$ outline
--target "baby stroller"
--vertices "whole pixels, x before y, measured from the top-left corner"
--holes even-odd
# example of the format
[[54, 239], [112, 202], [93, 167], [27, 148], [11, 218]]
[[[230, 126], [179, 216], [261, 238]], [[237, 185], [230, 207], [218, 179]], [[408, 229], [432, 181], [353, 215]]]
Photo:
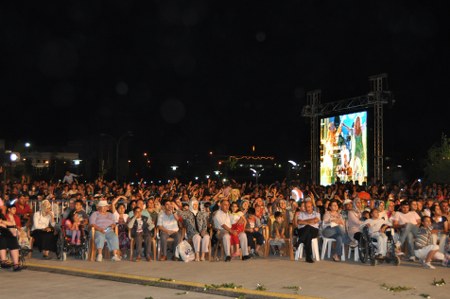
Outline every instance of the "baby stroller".
[[81, 234], [80, 243], [76, 244], [72, 243], [72, 239], [71, 232], [63, 223], [60, 229], [58, 235], [56, 246], [56, 253], [59, 260], [64, 261], [67, 259], [67, 255], [75, 256], [83, 260], [88, 260], [89, 254], [89, 243], [87, 239], [87, 232], [85, 231]]
[[363, 227], [358, 244], [359, 255], [361, 263], [366, 263], [370, 261], [370, 264], [373, 266], [383, 262], [392, 263], [397, 266], [400, 265], [400, 258], [396, 255], [395, 246], [395, 242], [393, 236], [391, 232], [392, 228], [387, 228], [385, 232], [388, 238], [387, 245], [386, 257], [383, 259], [376, 259], [376, 253], [378, 244], [376, 239], [371, 237], [369, 232], [369, 228], [367, 225]]

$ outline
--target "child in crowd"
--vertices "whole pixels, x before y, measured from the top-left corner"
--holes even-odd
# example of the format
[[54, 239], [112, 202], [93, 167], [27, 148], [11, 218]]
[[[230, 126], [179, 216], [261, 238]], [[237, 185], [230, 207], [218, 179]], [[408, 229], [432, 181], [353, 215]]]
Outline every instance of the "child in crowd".
[[273, 214], [275, 215], [274, 216], [275, 220], [272, 225], [272, 235], [271, 237], [275, 240], [271, 240], [270, 244], [274, 251], [276, 255], [281, 255], [281, 247], [283, 247], [285, 243], [285, 227], [286, 227], [282, 212], [278, 211]]
[[230, 243], [232, 247], [232, 256], [235, 257], [240, 255], [239, 250], [239, 245], [240, 243], [239, 238], [239, 234], [244, 231], [245, 226], [246, 222], [243, 212], [239, 210], [239, 207], [236, 201], [231, 204], [231, 212], [230, 216], [231, 220], [231, 225], [232, 225], [231, 229], [236, 231], [238, 233], [235, 235], [231, 235]]
[[70, 231], [69, 235], [71, 235], [71, 244], [76, 245], [81, 245], [81, 241], [80, 220], [77, 213], [73, 213], [72, 221], [71, 222], [70, 218], [66, 220], [65, 224], [67, 229]]

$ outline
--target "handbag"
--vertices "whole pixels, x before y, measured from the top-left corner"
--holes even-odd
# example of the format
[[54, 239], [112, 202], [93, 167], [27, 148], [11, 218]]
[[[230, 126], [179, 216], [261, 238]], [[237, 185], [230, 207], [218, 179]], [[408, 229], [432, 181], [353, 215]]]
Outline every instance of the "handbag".
[[180, 258], [181, 259], [185, 262], [189, 262], [194, 260], [195, 258], [195, 254], [193, 249], [189, 242], [185, 240], [184, 240], [178, 244], [175, 251], [175, 256]]

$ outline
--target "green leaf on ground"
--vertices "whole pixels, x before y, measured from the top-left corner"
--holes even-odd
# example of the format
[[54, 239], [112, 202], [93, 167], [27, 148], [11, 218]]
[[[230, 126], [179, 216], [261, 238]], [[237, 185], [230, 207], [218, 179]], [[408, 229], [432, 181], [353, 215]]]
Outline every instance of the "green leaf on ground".
[[384, 283], [380, 286], [384, 289], [393, 292], [400, 292], [409, 290], [413, 289], [412, 287], [400, 286], [390, 286]]

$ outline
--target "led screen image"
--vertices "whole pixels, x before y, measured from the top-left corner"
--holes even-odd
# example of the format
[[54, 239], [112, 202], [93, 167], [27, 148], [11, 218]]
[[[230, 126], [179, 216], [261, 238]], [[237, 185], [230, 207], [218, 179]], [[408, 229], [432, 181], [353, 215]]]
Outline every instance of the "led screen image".
[[357, 181], [360, 183], [367, 181], [367, 111], [341, 115], [320, 119], [320, 185], [330, 185], [340, 180], [341, 182], [352, 181]]

